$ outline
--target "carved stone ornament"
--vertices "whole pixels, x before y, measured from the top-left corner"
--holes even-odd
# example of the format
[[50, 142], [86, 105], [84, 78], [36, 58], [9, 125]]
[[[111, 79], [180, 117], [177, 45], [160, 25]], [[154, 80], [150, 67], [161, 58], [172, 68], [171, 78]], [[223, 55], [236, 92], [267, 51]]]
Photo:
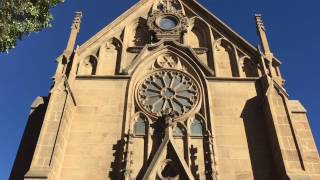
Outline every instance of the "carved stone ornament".
[[188, 20], [184, 14], [183, 8], [179, 0], [163, 0], [159, 1], [154, 5], [153, 10], [149, 16], [147, 24], [148, 24], [150, 30], [154, 32], [158, 40], [159, 39], [172, 39], [179, 40], [181, 37], [182, 33], [186, 32], [189, 25]]
[[155, 65], [158, 68], [176, 68], [180, 63], [179, 58], [177, 56], [173, 56], [166, 54], [164, 55], [162, 55], [157, 58]]
[[138, 104], [142, 110], [151, 116], [156, 118], [161, 117], [165, 114], [168, 109], [173, 112], [173, 117], [177, 118], [185, 115], [195, 108], [198, 103], [200, 99], [199, 94], [199, 86], [193, 78], [187, 74], [181, 71], [170, 69], [163, 69], [154, 72], [150, 74], [138, 85], [137, 92], [137, 98]]

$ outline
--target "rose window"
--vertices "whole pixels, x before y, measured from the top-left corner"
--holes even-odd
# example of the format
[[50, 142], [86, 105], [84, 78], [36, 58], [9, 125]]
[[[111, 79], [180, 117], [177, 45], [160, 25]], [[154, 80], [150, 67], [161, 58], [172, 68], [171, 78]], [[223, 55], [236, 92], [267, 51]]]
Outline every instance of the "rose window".
[[169, 111], [176, 117], [180, 116], [187, 113], [194, 108], [199, 99], [198, 94], [199, 89], [193, 78], [186, 74], [182, 72], [173, 70], [162, 70], [153, 73], [147, 76], [145, 80], [141, 83], [138, 89], [138, 100], [143, 109], [152, 115], [160, 117], [165, 113]]

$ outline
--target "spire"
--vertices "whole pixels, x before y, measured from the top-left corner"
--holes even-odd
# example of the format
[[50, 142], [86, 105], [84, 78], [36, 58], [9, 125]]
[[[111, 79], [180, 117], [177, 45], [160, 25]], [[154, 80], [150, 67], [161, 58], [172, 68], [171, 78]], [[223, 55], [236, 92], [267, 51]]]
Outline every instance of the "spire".
[[259, 35], [262, 46], [264, 53], [265, 57], [269, 60], [271, 61], [273, 57], [273, 55], [270, 49], [267, 37], [266, 32], [265, 26], [264, 26], [261, 14], [255, 14], [256, 25], [258, 34]]
[[82, 12], [75, 12], [75, 17], [71, 27], [71, 30], [69, 38], [67, 45], [67, 46], [64, 53], [67, 58], [69, 58], [74, 48], [78, 32], [79, 32], [80, 28], [81, 20], [82, 16]]

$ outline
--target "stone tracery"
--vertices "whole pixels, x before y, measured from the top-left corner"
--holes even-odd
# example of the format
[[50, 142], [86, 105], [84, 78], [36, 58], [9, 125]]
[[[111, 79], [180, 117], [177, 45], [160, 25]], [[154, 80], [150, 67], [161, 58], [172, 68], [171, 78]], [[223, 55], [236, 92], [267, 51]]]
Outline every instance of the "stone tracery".
[[139, 102], [143, 109], [153, 116], [162, 116], [165, 110], [169, 109], [173, 112], [175, 117], [181, 116], [193, 109], [199, 99], [199, 89], [196, 84], [194, 80], [186, 74], [179, 71], [171, 70], [161, 70], [151, 74], [147, 77], [139, 87], [138, 92], [138, 96]]

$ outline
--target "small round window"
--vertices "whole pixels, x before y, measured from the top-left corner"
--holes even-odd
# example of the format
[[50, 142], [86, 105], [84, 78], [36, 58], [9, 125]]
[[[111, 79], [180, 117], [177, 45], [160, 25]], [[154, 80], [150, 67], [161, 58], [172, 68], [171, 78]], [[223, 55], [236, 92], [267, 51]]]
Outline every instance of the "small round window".
[[175, 17], [171, 16], [166, 16], [162, 18], [161, 18], [159, 22], [160, 29], [161, 28], [165, 30], [171, 30], [175, 28], [178, 24], [178, 20]]

